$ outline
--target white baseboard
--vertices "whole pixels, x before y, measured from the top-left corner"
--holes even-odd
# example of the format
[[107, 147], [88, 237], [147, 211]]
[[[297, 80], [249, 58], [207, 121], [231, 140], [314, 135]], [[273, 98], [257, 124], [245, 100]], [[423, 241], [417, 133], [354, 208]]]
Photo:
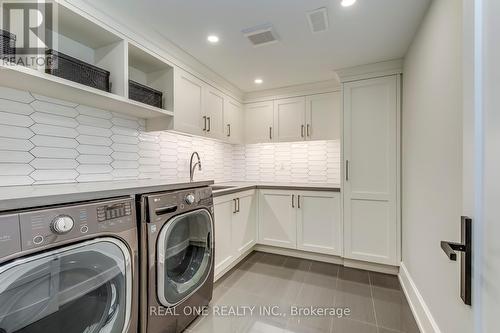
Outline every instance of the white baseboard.
[[438, 326], [431, 313], [422, 296], [418, 290], [407, 269], [403, 262], [400, 266], [399, 278], [402, 288], [405, 294], [411, 309], [421, 333], [442, 333]]

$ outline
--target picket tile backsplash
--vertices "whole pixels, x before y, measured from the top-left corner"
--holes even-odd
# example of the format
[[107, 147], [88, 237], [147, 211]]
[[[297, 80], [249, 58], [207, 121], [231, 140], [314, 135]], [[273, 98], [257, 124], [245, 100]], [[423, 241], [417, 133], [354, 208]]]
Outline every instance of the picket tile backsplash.
[[65, 183], [130, 179], [160, 178], [175, 181], [185, 181], [189, 179], [189, 159], [192, 151], [199, 151], [202, 161], [202, 170], [196, 172], [196, 179], [212, 179], [217, 182], [230, 181], [244, 181], [340, 183], [340, 141], [318, 141], [314, 142], [236, 145], [169, 132], [144, 132], [145, 120], [90, 107], [0, 86], [0, 186]]

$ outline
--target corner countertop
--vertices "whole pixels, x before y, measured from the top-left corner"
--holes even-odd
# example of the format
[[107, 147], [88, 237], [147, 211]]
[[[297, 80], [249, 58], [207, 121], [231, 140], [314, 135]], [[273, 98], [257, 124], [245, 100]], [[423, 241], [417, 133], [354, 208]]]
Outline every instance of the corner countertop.
[[213, 191], [214, 198], [215, 197], [232, 194], [247, 190], [256, 189], [268, 189], [291, 190], [318, 191], [340, 192], [341, 188], [339, 184], [325, 183], [291, 183], [269, 182], [225, 182], [223, 183], [217, 183], [212, 186], [219, 187], [228, 187], [223, 189]]
[[0, 211], [14, 210], [30, 208], [83, 201], [109, 198], [121, 196], [128, 196], [143, 193], [151, 193], [160, 191], [184, 189], [195, 187], [200, 187], [212, 185], [214, 181], [184, 182], [173, 182], [172, 180], [152, 179], [146, 179], [144, 180], [131, 180], [104, 182], [72, 183], [68, 184], [35, 185], [27, 186], [0, 187]]

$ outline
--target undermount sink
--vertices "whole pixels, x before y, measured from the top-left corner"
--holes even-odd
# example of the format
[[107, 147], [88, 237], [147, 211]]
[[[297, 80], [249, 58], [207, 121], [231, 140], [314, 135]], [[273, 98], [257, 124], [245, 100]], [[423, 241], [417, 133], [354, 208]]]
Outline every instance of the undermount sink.
[[236, 187], [237, 186], [220, 186], [216, 185], [214, 186], [210, 186], [212, 187], [212, 191], [215, 191], [228, 189]]

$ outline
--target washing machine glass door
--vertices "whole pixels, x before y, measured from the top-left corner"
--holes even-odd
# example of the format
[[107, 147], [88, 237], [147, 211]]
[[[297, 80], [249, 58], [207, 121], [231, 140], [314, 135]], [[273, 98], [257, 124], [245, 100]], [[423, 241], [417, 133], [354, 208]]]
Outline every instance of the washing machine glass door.
[[174, 306], [195, 292], [206, 280], [209, 275], [212, 264], [212, 219], [210, 214], [204, 209], [199, 210], [180, 215], [167, 222], [161, 231], [158, 240], [158, 286], [157, 291], [160, 302], [165, 306]]
[[0, 332], [11, 333], [17, 332], [68, 333], [123, 333], [130, 319], [131, 282], [130, 256], [125, 244], [113, 239], [102, 239], [87, 242], [15, 261], [0, 267]]

